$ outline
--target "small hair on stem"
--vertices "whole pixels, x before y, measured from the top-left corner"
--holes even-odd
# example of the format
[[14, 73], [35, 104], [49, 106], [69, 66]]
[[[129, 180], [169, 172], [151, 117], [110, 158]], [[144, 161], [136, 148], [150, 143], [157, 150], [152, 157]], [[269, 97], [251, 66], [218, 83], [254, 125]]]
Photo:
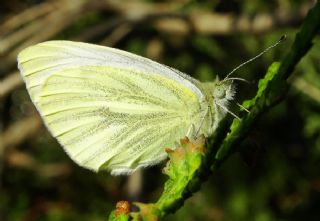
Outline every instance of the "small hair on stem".
[[250, 113], [250, 111], [242, 105], [237, 102], [237, 104], [236, 102], [237, 106], [244, 110], [248, 113]]

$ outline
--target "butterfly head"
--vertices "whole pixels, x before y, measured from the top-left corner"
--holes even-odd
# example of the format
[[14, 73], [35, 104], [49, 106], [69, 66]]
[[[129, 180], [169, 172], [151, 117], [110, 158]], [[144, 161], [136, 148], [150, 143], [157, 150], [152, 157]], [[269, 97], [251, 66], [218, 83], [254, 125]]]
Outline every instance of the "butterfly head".
[[229, 102], [233, 100], [235, 95], [235, 85], [234, 85], [232, 80], [225, 80], [219, 81], [219, 79], [217, 79], [212, 93], [216, 103], [218, 103], [218, 105], [223, 105], [221, 106], [227, 107]]
[[218, 82], [216, 85], [216, 86], [213, 91], [213, 94], [216, 99], [221, 100], [229, 101], [234, 99], [235, 92], [235, 88], [231, 81], [227, 81], [229, 82]]
[[212, 93], [214, 100], [215, 107], [219, 109], [224, 113], [228, 113], [235, 117], [235, 118], [240, 119], [240, 117], [239, 117], [231, 111], [229, 109], [229, 105], [232, 100], [234, 100], [235, 94], [236, 92], [235, 87], [234, 80], [245, 80], [241, 78], [226, 78], [220, 81], [217, 77]]

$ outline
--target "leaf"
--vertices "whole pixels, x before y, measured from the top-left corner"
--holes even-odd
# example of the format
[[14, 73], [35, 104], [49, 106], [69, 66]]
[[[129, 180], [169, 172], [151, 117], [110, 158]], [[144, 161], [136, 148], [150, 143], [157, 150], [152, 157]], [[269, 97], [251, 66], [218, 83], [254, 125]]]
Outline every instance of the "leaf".
[[250, 100], [247, 100], [243, 102], [243, 106], [248, 109], [250, 109], [255, 106], [258, 99], [262, 97], [266, 90], [268, 85], [273, 79], [279, 70], [280, 64], [279, 62], [274, 62], [268, 69], [268, 70], [264, 78], [260, 80], [259, 81], [258, 86], [258, 90], [255, 97]]
[[130, 213], [134, 220], [155, 221], [160, 220], [168, 213], [174, 211], [182, 205], [185, 198], [193, 193], [200, 184], [199, 171], [204, 162], [203, 160], [205, 149], [205, 138], [201, 136], [195, 141], [191, 141], [187, 138], [181, 139], [180, 144], [177, 148], [173, 149], [169, 148], [166, 149], [170, 159], [167, 163], [166, 167], [162, 171], [170, 177], [165, 184], [163, 193], [157, 202], [153, 204], [133, 203], [141, 210], [138, 212]]

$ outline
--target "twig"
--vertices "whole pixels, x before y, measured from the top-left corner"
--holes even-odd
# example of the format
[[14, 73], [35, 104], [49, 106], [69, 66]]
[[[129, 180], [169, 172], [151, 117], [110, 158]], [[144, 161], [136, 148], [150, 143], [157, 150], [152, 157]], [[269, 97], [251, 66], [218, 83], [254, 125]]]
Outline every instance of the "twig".
[[[58, 177], [63, 176], [70, 174], [72, 169], [70, 165], [65, 163], [55, 163], [43, 164], [42, 163], [40, 167], [36, 159], [29, 154], [24, 152], [18, 151], [14, 148], [29, 138], [35, 136], [39, 130], [42, 126], [42, 121], [38, 115], [34, 115], [20, 121], [13, 125], [0, 135], [0, 159], [5, 160], [8, 165], [16, 167], [20, 167], [27, 168], [36, 172], [40, 176], [50, 178]], [[4, 156], [3, 153], [7, 153]]]
[[30, 137], [35, 135], [39, 129], [40, 128], [42, 127], [42, 122], [39, 116], [35, 114], [31, 116], [19, 121], [16, 123], [12, 125], [5, 131], [1, 134], [0, 135], [0, 156], [1, 158], [1, 153], [3, 153], [7, 148], [19, 145], [20, 144], [25, 140]]
[[38, 131], [42, 124], [40, 119], [38, 115], [34, 115], [18, 122], [9, 127], [8, 129], [0, 134], [0, 190], [2, 186], [3, 161], [6, 153], [9, 148], [17, 145], [21, 143], [28, 138], [35, 135], [37, 131]]
[[100, 44], [110, 46], [116, 45], [115, 44], [122, 39], [131, 32], [133, 28], [132, 26], [127, 24], [123, 24], [116, 28], [113, 32], [100, 42]]
[[49, 178], [53, 178], [57, 177], [66, 176], [70, 174], [72, 169], [71, 165], [66, 163], [48, 163], [44, 164], [42, 163], [40, 164], [33, 156], [28, 153], [20, 151], [14, 149], [7, 152], [5, 159], [6, 163], [6, 164], [11, 167], [17, 167], [31, 170], [38, 174], [38, 176]]
[[[67, 7], [69, 5], [65, 5], [61, 9], [53, 12], [44, 18], [36, 20], [38, 22], [33, 22], [28, 26], [24, 27], [29, 31], [23, 32], [21, 30], [21, 37], [20, 34], [20, 30], [18, 33], [18, 41], [13, 39], [13, 43], [9, 44], [11, 37], [11, 35], [2, 41], [6, 41], [6, 46], [4, 43], [1, 52], [4, 53], [15, 46], [19, 45], [12, 50], [11, 50], [4, 60], [4, 63], [9, 67], [13, 66], [15, 62], [17, 54], [23, 49], [33, 44], [46, 40], [55, 35], [73, 23], [77, 20], [82, 16], [85, 9], [84, 5], [79, 1], [73, 8], [73, 6]], [[49, 23], [51, 28], [47, 28]]]
[[183, 5], [177, 4], [150, 4], [133, 1], [128, 4], [123, 4], [118, 1], [108, 1], [105, 6], [107, 10], [112, 10], [123, 15], [127, 20], [132, 22], [143, 21], [154, 21], [154, 24], [160, 33], [166, 32], [172, 34], [187, 34], [191, 32], [195, 32], [203, 34], [228, 35], [232, 35], [239, 32], [244, 33], [248, 32], [257, 34], [264, 33], [277, 27], [287, 26], [289, 24], [297, 24], [301, 22], [305, 16], [308, 10], [307, 9], [311, 7], [312, 1], [303, 4], [298, 12], [292, 12], [288, 10], [275, 10], [275, 13], [271, 14], [259, 14], [252, 18], [245, 15], [237, 15], [217, 13], [208, 11], [201, 9], [194, 9], [189, 12], [183, 12], [181, 9]]
[[320, 90], [312, 84], [308, 82], [304, 79], [301, 77], [297, 77], [293, 79], [292, 84], [295, 88], [308, 96], [320, 104]]
[[15, 89], [23, 84], [23, 81], [18, 71], [15, 72], [10, 74], [9, 75], [9, 76], [2, 80], [0, 80], [0, 101], [9, 94]]
[[9, 33], [10, 33], [19, 28], [23, 25], [36, 19], [47, 14], [56, 9], [57, 4], [50, 2], [46, 2], [44, 3], [43, 3], [27, 9], [20, 13], [14, 16], [7, 19], [4, 23], [0, 25], [0, 33], [3, 37], [4, 36]]

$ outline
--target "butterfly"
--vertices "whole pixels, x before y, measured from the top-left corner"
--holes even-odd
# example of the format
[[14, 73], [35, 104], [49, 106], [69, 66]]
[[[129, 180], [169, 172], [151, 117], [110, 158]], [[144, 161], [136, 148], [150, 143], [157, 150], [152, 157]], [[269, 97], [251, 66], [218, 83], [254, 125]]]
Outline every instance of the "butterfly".
[[232, 78], [218, 79], [212, 82], [201, 82], [175, 69], [140, 56], [117, 49], [85, 43], [66, 41], [48, 41], [26, 48], [18, 54], [18, 66], [31, 99], [41, 116], [47, 128], [58, 141], [70, 157], [81, 166], [95, 171], [108, 170], [114, 175], [129, 174], [140, 168], [151, 166], [163, 161], [167, 156], [165, 148], [174, 146], [177, 141], [186, 136], [192, 137], [201, 134], [209, 137], [214, 132], [228, 111], [228, 105], [234, 98], [235, 90]]

